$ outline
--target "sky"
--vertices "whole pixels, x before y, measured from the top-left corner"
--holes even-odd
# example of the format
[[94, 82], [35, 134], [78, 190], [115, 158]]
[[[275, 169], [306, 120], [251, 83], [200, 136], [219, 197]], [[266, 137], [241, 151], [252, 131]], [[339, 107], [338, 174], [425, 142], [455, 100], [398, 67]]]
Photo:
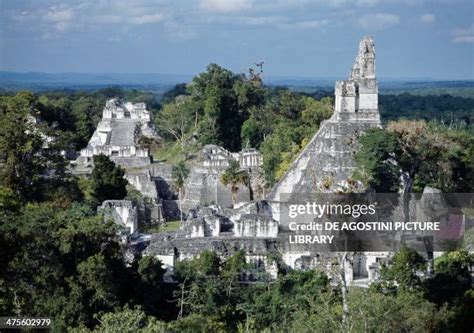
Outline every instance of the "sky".
[[376, 64], [378, 77], [398, 79], [474, 79], [474, 1], [468, 0], [179, 0], [0, 0], [0, 70], [25, 72], [136, 73], [153, 73], [194, 75], [205, 70], [206, 64], [215, 63], [237, 72], [244, 72], [256, 62], [264, 61], [264, 75], [268, 77], [296, 77], [323, 78], [346, 77], [354, 59], [360, 39], [366, 34], [374, 35], [377, 55]]

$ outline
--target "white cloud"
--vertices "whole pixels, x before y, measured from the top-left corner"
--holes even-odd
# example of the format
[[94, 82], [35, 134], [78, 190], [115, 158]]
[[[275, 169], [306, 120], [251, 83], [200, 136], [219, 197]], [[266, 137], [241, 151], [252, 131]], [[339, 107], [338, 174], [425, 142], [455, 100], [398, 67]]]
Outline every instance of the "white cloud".
[[166, 22], [165, 22], [164, 26], [167, 33], [172, 39], [172, 41], [180, 42], [182, 41], [186, 41], [192, 39], [196, 37], [197, 33], [196, 29], [193, 29], [186, 25], [174, 22], [175, 21], [171, 20]]
[[329, 24], [330, 20], [329, 19], [293, 21], [285, 16], [272, 15], [268, 16], [238, 16], [221, 15], [208, 17], [202, 22], [209, 25], [216, 24], [229, 25], [261, 27], [274, 27], [282, 30], [299, 29], [315, 29], [323, 27]]
[[73, 20], [75, 16], [74, 10], [70, 8], [64, 9], [60, 9], [56, 7], [52, 7], [44, 14], [43, 19], [44, 21], [52, 23], [55, 30], [59, 32], [63, 32], [68, 31], [72, 24]]
[[430, 24], [434, 23], [436, 19], [435, 15], [430, 13], [427, 13], [420, 16], [420, 21], [423, 23]]
[[373, 6], [377, 4], [378, 4], [379, 0], [358, 0], [356, 1], [357, 5], [362, 6]]
[[470, 35], [474, 35], [474, 23], [470, 26], [466, 28], [458, 28], [454, 30], [453, 34], [457, 36]]
[[454, 36], [452, 40], [453, 43], [474, 43], [474, 23], [469, 26], [470, 27], [464, 28], [458, 28], [453, 31]]
[[12, 12], [11, 19], [16, 22], [19, 29], [31, 29], [32, 26], [40, 35], [44, 39], [55, 39], [66, 33], [73, 31], [82, 31], [101, 29], [104, 24], [116, 25], [120, 24], [122, 30], [128, 29], [132, 26], [142, 25], [163, 22], [170, 18], [169, 12], [165, 4], [161, 1], [136, 0], [135, 2], [116, 0], [112, 1], [106, 0], [90, 2], [82, 2], [82, 0], [65, 4], [51, 6], [45, 8], [40, 6], [26, 10], [16, 12]]
[[474, 43], [474, 35], [472, 36], [459, 36], [452, 39], [454, 40], [451, 40], [455, 43]]
[[121, 16], [117, 15], [109, 15], [105, 14], [107, 15], [101, 15], [95, 16], [94, 21], [96, 21], [98, 23], [106, 23], [104, 24], [110, 23], [114, 24], [115, 23], [119, 23], [123, 21], [123, 19]]
[[329, 24], [329, 20], [324, 19], [322, 20], [312, 20], [304, 21], [289, 23], [280, 24], [278, 28], [285, 29], [314, 29], [321, 28]]
[[258, 26], [269, 25], [273, 25], [278, 24], [285, 21], [285, 18], [281, 16], [257, 16], [259, 17], [253, 16], [243, 16], [245, 17], [240, 17], [234, 20], [237, 22], [244, 25]]
[[234, 12], [245, 10], [251, 8], [253, 4], [253, 0], [200, 0], [200, 8], [209, 11], [219, 12], [223, 13]]
[[154, 14], [150, 15], [145, 15], [132, 17], [128, 20], [132, 23], [135, 24], [139, 24], [139, 25], [143, 24], [154, 23], [160, 22], [164, 20], [164, 15], [160, 14]]
[[344, 7], [355, 5], [361, 7], [369, 6], [373, 6], [379, 3], [379, 0], [319, 0], [319, 2], [323, 5], [328, 5], [333, 7], [337, 7], [346, 6]]
[[45, 20], [53, 22], [60, 22], [69, 21], [73, 19], [74, 18], [74, 14], [73, 10], [69, 8], [69, 9], [58, 10], [57, 8], [53, 7], [49, 9], [49, 10], [45, 15]]
[[375, 30], [379, 30], [387, 28], [392, 27], [400, 23], [400, 18], [398, 15], [385, 13], [378, 13], [374, 14], [369, 14], [362, 17], [358, 20], [360, 26], [365, 29]]

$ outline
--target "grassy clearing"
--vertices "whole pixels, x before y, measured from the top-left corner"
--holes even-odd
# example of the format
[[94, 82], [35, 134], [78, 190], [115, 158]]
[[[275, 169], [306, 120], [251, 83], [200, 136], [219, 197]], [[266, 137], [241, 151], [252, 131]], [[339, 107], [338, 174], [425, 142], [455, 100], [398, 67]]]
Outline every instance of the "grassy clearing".
[[[162, 146], [151, 151], [154, 161], [167, 163], [168, 164], [174, 165], [181, 161], [184, 157], [181, 147], [178, 142], [164, 142]], [[188, 147], [188, 161], [195, 160], [200, 150], [199, 145], [195, 145]]]
[[152, 153], [154, 161], [158, 161], [163, 162], [170, 164], [175, 164], [182, 160], [183, 156], [181, 148], [179, 144], [175, 142], [165, 142], [162, 147], [153, 150]]
[[148, 233], [160, 233], [172, 231], [177, 231], [179, 230], [181, 225], [181, 221], [179, 220], [172, 220], [174, 221], [169, 221], [167, 222], [163, 225], [153, 227], [147, 230]]

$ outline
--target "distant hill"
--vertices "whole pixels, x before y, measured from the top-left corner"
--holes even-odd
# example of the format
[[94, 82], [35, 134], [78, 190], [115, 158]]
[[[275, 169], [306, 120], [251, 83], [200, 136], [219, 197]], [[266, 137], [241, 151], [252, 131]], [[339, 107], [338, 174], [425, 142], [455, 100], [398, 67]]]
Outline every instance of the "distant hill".
[[75, 89], [92, 90], [108, 86], [117, 85], [125, 87], [131, 87], [144, 88], [149, 87], [155, 89], [157, 88], [166, 89], [180, 82], [187, 82], [193, 79], [191, 75], [154, 74], [138, 73], [52, 73], [30, 72], [25, 73], [15, 72], [0, 71], [0, 89], [5, 90], [11, 90], [28, 89], [36, 91], [42, 91], [52, 89]]
[[[148, 73], [64, 73], [18, 72], [0, 71], [0, 91], [16, 91], [22, 89], [26, 89], [38, 92], [50, 90], [95, 90], [110, 86], [120, 86], [124, 88], [130, 88], [153, 91], [161, 94], [176, 84], [191, 81], [194, 75], [183, 75]], [[474, 92], [474, 81], [437, 81], [426, 79], [406, 79], [380, 78], [379, 83], [381, 92], [387, 94], [409, 93], [420, 95], [437, 95], [448, 94], [463, 97], [471, 97]], [[287, 87], [291, 89], [306, 92], [312, 92], [316, 90], [325, 90], [332, 91], [335, 81], [339, 79], [335, 77], [313, 78], [281, 76], [270, 76], [264, 79], [266, 85]]]

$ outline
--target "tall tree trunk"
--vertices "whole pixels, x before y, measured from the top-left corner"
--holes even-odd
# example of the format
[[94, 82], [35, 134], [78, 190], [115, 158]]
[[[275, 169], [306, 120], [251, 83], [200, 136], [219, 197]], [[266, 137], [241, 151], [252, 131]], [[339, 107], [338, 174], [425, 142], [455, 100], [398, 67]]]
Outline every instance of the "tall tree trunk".
[[232, 196], [232, 200], [233, 206], [234, 207], [236, 203], [236, 196], [237, 192], [233, 187], [231, 191]]
[[184, 307], [184, 303], [185, 299], [184, 300], [185, 292], [185, 286], [187, 278], [184, 279], [183, 284], [181, 290], [181, 297], [180, 306], [180, 310], [177, 317], [178, 319], [181, 318], [182, 318], [183, 314]]
[[179, 141], [181, 141], [180, 144], [182, 151], [182, 152], [185, 162], [188, 158], [188, 154], [186, 148], [186, 143], [184, 137]]

